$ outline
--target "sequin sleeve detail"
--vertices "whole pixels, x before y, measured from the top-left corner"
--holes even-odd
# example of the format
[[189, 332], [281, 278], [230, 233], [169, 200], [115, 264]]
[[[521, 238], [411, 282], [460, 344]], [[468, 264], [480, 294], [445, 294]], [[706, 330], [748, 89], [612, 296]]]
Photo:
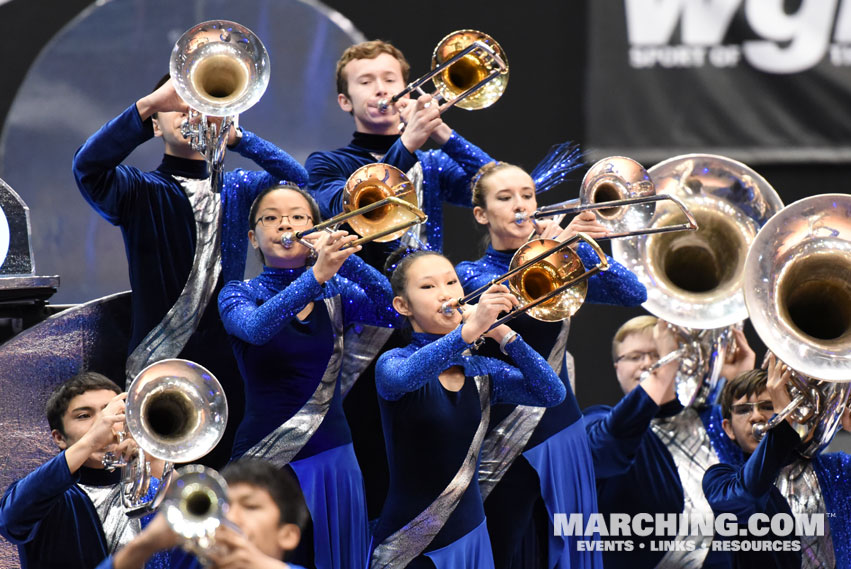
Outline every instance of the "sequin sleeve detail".
[[232, 149], [240, 155], [253, 161], [266, 172], [245, 172], [248, 182], [253, 185], [260, 185], [263, 189], [283, 181], [290, 182], [302, 187], [307, 183], [308, 177], [306, 169], [290, 155], [275, 145], [247, 130], [243, 130], [243, 135], [240, 140]]
[[290, 319], [294, 317], [309, 303], [321, 294], [322, 288], [313, 275], [313, 271], [309, 269], [282, 290], [266, 300], [258, 289], [253, 286], [251, 281], [245, 282], [234, 281], [226, 285], [219, 295], [219, 309], [225, 330], [230, 334], [248, 343], [256, 345], [264, 344], [277, 334]]
[[[587, 302], [599, 304], [607, 304], [627, 306], [636, 306], [646, 301], [647, 297], [646, 288], [631, 271], [607, 255], [609, 270], [600, 272], [589, 279]], [[586, 268], [591, 268], [599, 263], [599, 258], [590, 246], [584, 242], [578, 245], [577, 252]]]
[[494, 403], [507, 403], [548, 407], [554, 406], [562, 402], [566, 395], [565, 386], [546, 360], [526, 343], [520, 336], [506, 345], [506, 351], [515, 363], [517, 368], [499, 360], [487, 358], [493, 385]]
[[375, 377], [378, 394], [385, 400], [396, 401], [407, 393], [417, 390], [452, 365], [452, 360], [460, 355], [466, 349], [470, 347], [461, 337], [461, 325], [451, 332], [417, 349], [412, 346], [390, 350], [381, 355], [377, 363]]
[[393, 295], [391, 286], [387, 278], [356, 255], [351, 255], [342, 265], [337, 274], [346, 280], [341, 282], [342, 290], [344, 323], [348, 324], [353, 322], [384, 327], [397, 327], [401, 318], [392, 306]]
[[470, 181], [480, 168], [493, 160], [490, 156], [477, 146], [468, 141], [453, 130], [449, 140], [441, 147], [442, 153], [436, 167], [439, 169], [439, 188], [442, 200], [464, 207], [472, 207]]

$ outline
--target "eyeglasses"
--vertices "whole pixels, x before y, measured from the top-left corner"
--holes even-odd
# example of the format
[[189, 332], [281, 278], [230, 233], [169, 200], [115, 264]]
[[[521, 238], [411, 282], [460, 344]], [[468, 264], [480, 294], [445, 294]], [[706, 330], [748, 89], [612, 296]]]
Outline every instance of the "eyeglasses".
[[265, 227], [277, 227], [282, 221], [286, 221], [293, 227], [302, 227], [307, 225], [312, 220], [311, 216], [304, 214], [281, 215], [273, 214], [267, 214], [260, 217], [256, 220], [255, 225], [258, 223]]
[[638, 363], [647, 356], [652, 361], [658, 361], [660, 357], [657, 351], [635, 351], [634, 352], [630, 352], [617, 357], [614, 361], [617, 363], [621, 361], [625, 361], [629, 363]]
[[762, 413], [770, 415], [774, 414], [774, 406], [772, 402], [764, 400], [764, 401], [737, 404], [732, 406], [731, 409], [733, 414], [741, 416], [750, 415], [756, 408]]

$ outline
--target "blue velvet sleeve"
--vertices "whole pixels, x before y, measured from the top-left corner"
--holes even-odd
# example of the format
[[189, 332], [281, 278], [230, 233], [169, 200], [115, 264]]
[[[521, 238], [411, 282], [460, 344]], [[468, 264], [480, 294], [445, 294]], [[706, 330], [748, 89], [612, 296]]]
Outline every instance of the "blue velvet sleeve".
[[77, 477], [70, 473], [63, 451], [23, 478], [11, 484], [6, 490], [0, 502], [0, 534], [13, 543], [25, 543], [33, 539], [41, 522], [65, 492], [76, 483]]
[[341, 266], [337, 274], [351, 283], [342, 289], [344, 323], [348, 325], [353, 322], [384, 327], [393, 327], [399, 325], [400, 317], [392, 306], [393, 295], [391, 286], [387, 278], [356, 255], [351, 255]]
[[114, 225], [119, 225], [132, 209], [133, 194], [146, 189], [142, 172], [135, 168], [120, 164], [135, 148], [153, 137], [153, 130], [150, 120], [143, 122], [134, 103], [121, 114], [108, 122], [89, 138], [77, 151], [73, 159], [72, 170], [76, 183], [84, 198], [101, 216]]
[[741, 467], [724, 464], [717, 464], [707, 469], [703, 479], [704, 495], [715, 513], [734, 513], [739, 519], [740, 523], [746, 523], [749, 515], [764, 510], [769, 497], [769, 493], [780, 471], [794, 456], [794, 450], [800, 443], [800, 437], [787, 422], [783, 421], [780, 425], [768, 432], [760, 443], [755, 451]]
[[225, 286], [219, 295], [219, 309], [226, 332], [245, 342], [256, 345], [264, 344], [277, 334], [290, 319], [294, 317], [306, 306], [321, 294], [322, 288], [313, 275], [312, 269], [308, 269], [288, 286], [263, 303], [259, 305], [250, 284], [238, 281], [232, 281]]
[[[347, 168], [344, 159], [327, 152], [317, 152], [310, 155], [306, 162], [306, 168], [309, 176], [308, 189], [317, 201], [320, 207], [323, 217], [327, 218], [342, 212], [343, 189], [349, 176], [354, 173], [354, 169]], [[409, 152], [399, 139], [391, 147], [381, 161], [396, 167], [406, 173], [416, 163], [417, 159], [415, 155]]]
[[653, 418], [658, 413], [659, 407], [640, 386], [625, 395], [613, 408], [602, 406], [591, 407], [585, 411], [585, 425], [594, 464], [596, 478], [601, 479], [613, 477], [625, 473], [630, 467], [635, 459], [638, 450]]
[[411, 353], [409, 348], [397, 348], [384, 353], [378, 359], [375, 372], [376, 386], [379, 395], [386, 400], [395, 401], [407, 393], [417, 390], [449, 367], [449, 362], [471, 346], [464, 341], [461, 335], [461, 325], [451, 332]]
[[449, 139], [441, 148], [443, 153], [438, 164], [440, 182], [439, 186], [442, 200], [463, 207], [472, 207], [470, 181], [480, 168], [493, 160], [489, 155], [453, 130]]
[[[647, 300], [646, 288], [631, 271], [607, 255], [609, 269], [592, 276], [589, 280], [588, 293], [586, 301], [591, 303], [630, 306], [638, 306]], [[577, 252], [586, 268], [590, 268], [599, 264], [599, 258], [590, 246], [586, 243], [580, 242]]]
[[506, 345], [506, 351], [518, 367], [513, 367], [499, 360], [488, 358], [493, 388], [492, 402], [550, 407], [557, 405], [563, 401], [566, 395], [565, 386], [546, 360], [517, 335], [516, 339]]
[[254, 161], [264, 171], [247, 171], [239, 169], [233, 173], [241, 177], [248, 191], [255, 195], [264, 189], [283, 181], [291, 182], [303, 187], [308, 181], [307, 172], [303, 166], [287, 153], [275, 145], [244, 129], [242, 139], [231, 149], [244, 157]]
[[465, 261], [456, 265], [456, 272], [465, 294], [468, 294], [484, 285], [489, 283], [492, 278], [489, 274], [483, 272], [480, 265], [475, 262]]

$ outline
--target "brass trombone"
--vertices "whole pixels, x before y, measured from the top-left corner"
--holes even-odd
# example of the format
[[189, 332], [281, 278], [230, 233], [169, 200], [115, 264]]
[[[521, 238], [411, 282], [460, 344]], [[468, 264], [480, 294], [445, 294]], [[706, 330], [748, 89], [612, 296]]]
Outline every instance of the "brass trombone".
[[[584, 176], [578, 198], [543, 207], [530, 214], [519, 212], [514, 215], [516, 223], [521, 224], [530, 218], [534, 224], [535, 220], [547, 217], [574, 215], [584, 211], [593, 211], [602, 225], [606, 226], [609, 232], [605, 239], [609, 239], [681, 231], [696, 231], [699, 225], [686, 207], [676, 196], [656, 194], [654, 185], [645, 169], [638, 162], [626, 157], [615, 156], [602, 159], [594, 164]], [[681, 210], [686, 219], [686, 223], [651, 227], [650, 222], [655, 210], [655, 201], [671, 201]], [[650, 204], [646, 207], [631, 209], [627, 206]]]
[[[520, 306], [498, 319], [489, 329], [490, 330], [524, 313], [543, 321], [560, 321], [573, 315], [583, 303], [587, 292], [587, 280], [592, 276], [609, 268], [608, 261], [605, 254], [594, 240], [583, 233], [578, 234], [562, 242], [549, 239], [532, 240], [516, 251], [509, 265], [509, 271], [461, 298], [444, 304], [442, 309], [447, 315], [481, 296], [487, 289], [496, 284], [508, 281], [508, 289], [520, 300]], [[590, 269], [586, 270], [579, 256], [570, 246], [580, 240], [586, 242], [598, 256], [600, 262]]]
[[453, 32], [443, 38], [435, 48], [432, 56], [431, 71], [411, 83], [402, 91], [393, 96], [390, 100], [382, 99], [378, 104], [379, 110], [383, 113], [405, 96], [415, 90], [424, 95], [423, 86], [431, 79], [435, 85], [435, 98], [441, 101], [439, 109], [441, 113], [453, 106], [471, 110], [486, 108], [498, 100], [504, 92], [507, 85], [509, 70], [506, 56], [500, 45], [489, 35], [476, 30], [465, 29]]
[[409, 227], [426, 221], [427, 217], [417, 206], [418, 201], [415, 189], [406, 175], [395, 167], [380, 163], [372, 163], [364, 166], [355, 171], [348, 179], [344, 188], [342, 213], [305, 230], [285, 233], [280, 240], [285, 248], [291, 248], [297, 241], [312, 251], [314, 246], [303, 238], [307, 235], [321, 230], [333, 231], [344, 222], [348, 222], [352, 229], [362, 236], [345, 247], [351, 247], [372, 241], [383, 242], [391, 241], [401, 236]]

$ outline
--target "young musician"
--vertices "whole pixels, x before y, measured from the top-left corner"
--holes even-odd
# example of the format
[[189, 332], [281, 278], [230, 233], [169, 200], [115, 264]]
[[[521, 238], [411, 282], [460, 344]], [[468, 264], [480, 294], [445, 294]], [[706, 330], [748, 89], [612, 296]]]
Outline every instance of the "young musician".
[[[121, 471], [106, 472], [103, 463], [104, 453], [108, 450], [120, 455], [135, 443], [130, 438], [118, 445], [117, 432], [123, 429], [126, 396], [114, 382], [96, 372], [81, 372], [56, 388], [47, 402], [46, 413], [52, 439], [61, 452], [25, 477], [11, 484], [0, 500], [0, 535], [17, 545], [22, 567], [54, 567], [91, 569], [119, 547], [129, 542], [141, 529], [139, 520], [129, 518], [121, 505]], [[155, 491], [158, 483], [154, 478], [151, 491]]]
[[[782, 567], [846, 567], [851, 561], [851, 545], [848, 541], [851, 519], [848, 504], [848, 484], [844, 482], [851, 462], [845, 453], [818, 454], [811, 460], [803, 459], [796, 451], [802, 441], [790, 418], [767, 431], [761, 441], [755, 437], [754, 426], [765, 423], [792, 400], [786, 386], [792, 372], [771, 354], [767, 370], [757, 369], [745, 372], [726, 384], [720, 398], [724, 430], [727, 436], [740, 447], [747, 459], [742, 465], [718, 464], [707, 469], [703, 479], [703, 489], [715, 514], [733, 513], [740, 524], [732, 540], [780, 543], [780, 547], [762, 548], [758, 551], [729, 551], [730, 565], [737, 568], [760, 566]], [[824, 514], [824, 532], [777, 535], [766, 522], [769, 532], [757, 536], [750, 532], [748, 523], [754, 514], [764, 514], [770, 521], [774, 515]], [[841, 419], [844, 429], [851, 427], [851, 421], [847, 408]]]
[[[377, 40], [357, 44], [346, 49], [337, 63], [336, 76], [339, 107], [353, 116], [355, 132], [349, 145], [332, 151], [315, 152], [305, 161], [310, 178], [308, 189], [316, 198], [323, 216], [329, 217], [342, 212], [343, 188], [348, 177], [361, 166], [375, 162], [383, 162], [407, 172], [419, 163], [422, 171], [422, 192], [420, 208], [430, 217], [419, 238], [437, 251], [442, 248], [442, 202], [470, 207], [469, 181], [480, 167], [492, 159], [481, 150], [467, 141], [442, 121], [437, 104], [429, 94], [414, 100], [405, 97], [382, 113], [378, 103], [403, 90], [408, 80], [410, 66], [400, 50], [387, 42]], [[370, 263], [380, 268], [391, 248], [385, 246]], [[429, 139], [440, 146], [440, 150], [424, 152], [420, 149]], [[403, 120], [407, 124], [400, 134], [400, 124]]]
[[[418, 239], [434, 250], [441, 250], [443, 241], [443, 202], [471, 208], [469, 180], [482, 165], [492, 160], [486, 153], [465, 139], [442, 120], [437, 103], [428, 94], [415, 100], [405, 97], [382, 113], [378, 103], [403, 90], [409, 78], [410, 66], [401, 51], [390, 43], [376, 40], [353, 45], [344, 51], [336, 65], [337, 101], [342, 111], [351, 114], [355, 131], [349, 144], [336, 150], [315, 152], [308, 157], [306, 165], [310, 178], [308, 189], [317, 200], [324, 218], [342, 212], [343, 191], [346, 181], [359, 167], [376, 162], [383, 162], [410, 174], [418, 189], [420, 207], [428, 216], [428, 222], [415, 229]], [[374, 383], [374, 365], [370, 365], [346, 399], [346, 412], [352, 425], [355, 447], [364, 474], [370, 519], [379, 515], [387, 490], [388, 472], [384, 451], [374, 441], [382, 435]], [[395, 249], [398, 242], [388, 244], [368, 243], [359, 255], [371, 265], [381, 270], [389, 253]], [[402, 347], [404, 341], [395, 335], [387, 341], [388, 347]], [[423, 147], [430, 140], [440, 147], [436, 150], [424, 151]], [[403, 118], [406, 123], [403, 133], [399, 127]]]
[[[521, 550], [521, 543], [534, 519], [539, 534], [549, 536], [543, 558], [549, 558], [548, 567], [601, 567], [600, 552], [579, 551], [572, 538], [554, 535], [553, 513], [582, 512], [587, 516], [597, 510], [592, 461], [581, 413], [573, 393], [564, 359], [569, 321], [544, 322], [523, 314], [511, 323], [535, 350], [549, 361], [558, 373], [568, 392], [564, 402], [548, 409], [509, 405], [497, 405], [493, 407], [486, 449], [479, 474], [496, 567], [507, 567], [533, 556]], [[477, 222], [487, 227], [490, 243], [484, 256], [477, 261], [461, 263], [456, 267], [466, 294], [507, 273], [513, 255], [531, 236], [563, 240], [581, 231], [593, 237], [604, 237], [607, 229], [596, 221], [593, 212], [584, 212], [574, 218], [565, 231], [550, 221], [516, 223], [516, 214], [530, 214], [537, 209], [536, 182], [520, 167], [501, 162], [488, 164], [480, 170], [472, 187], [473, 213]], [[634, 306], [646, 300], [645, 287], [624, 267], [609, 258], [610, 269], [589, 278], [587, 301]], [[587, 269], [600, 262], [589, 245], [582, 243], [576, 249]], [[536, 502], [543, 497], [545, 511], [535, 515]], [[501, 357], [492, 344], [484, 353]], [[510, 449], [510, 459], [504, 459], [506, 449]]]
[[[288, 472], [282, 472], [268, 462], [257, 460], [243, 459], [227, 465], [221, 473], [227, 483], [228, 508], [225, 518], [229, 524], [219, 525], [214, 538], [215, 546], [204, 551], [208, 564], [202, 565], [195, 556], [182, 550], [172, 550], [169, 567], [173, 569], [199, 569], [203, 566], [212, 566], [217, 569], [304, 569], [299, 566], [285, 561], [298, 544], [309, 518], [302, 494], [296, 481]], [[135, 569], [157, 552], [180, 545], [180, 539], [169, 526], [164, 515], [156, 517], [140, 535], [117, 553], [99, 565], [97, 569]]]
[[355, 256], [361, 246], [346, 247], [358, 237], [342, 231], [312, 233], [309, 237], [318, 254], [311, 265], [310, 250], [296, 240], [290, 249], [281, 244], [284, 233], [306, 230], [319, 221], [318, 207], [309, 195], [293, 186], [281, 186], [261, 193], [251, 208], [249, 237], [253, 247], [261, 251], [265, 266], [263, 273], [249, 281], [228, 283], [219, 296], [219, 306], [226, 331], [232, 335], [235, 355], [246, 386], [246, 415], [238, 430], [233, 455], [265, 458], [280, 468], [288, 464], [299, 478], [313, 521], [315, 559], [317, 568], [361, 568], [366, 555], [367, 529], [362, 477], [352, 448], [351, 435], [342, 408], [343, 383], [353, 379], [351, 365], [360, 366], [363, 357], [368, 363], [380, 346], [370, 346], [368, 330], [377, 326], [390, 326], [398, 319], [390, 307], [391, 291], [386, 278]]
[[[248, 208], [259, 191], [285, 179], [301, 185], [308, 181], [304, 168], [285, 152], [246, 130], [232, 129], [228, 137], [229, 149], [255, 161], [264, 171], [237, 170], [225, 173], [220, 196], [204, 200], [209, 190], [207, 164], [179, 132], [188, 109], [166, 75], [153, 92], [140, 99], [90, 137], [74, 156], [73, 173], [83, 196], [102, 217], [121, 228], [126, 250], [131, 288], [131, 331], [128, 352], [128, 380], [145, 366], [151, 350], [166, 348], [172, 351], [163, 357], [180, 357], [195, 361], [211, 370], [224, 385], [235, 425], [242, 413], [242, 388], [215, 306], [196, 306], [193, 295], [180, 296], [185, 287], [204, 298], [218, 292], [221, 282], [244, 277]], [[196, 215], [204, 215], [197, 221], [210, 227], [209, 237], [202, 242], [209, 255], [221, 255], [222, 279], [217, 279], [215, 271], [203, 271], [198, 280], [187, 286], [196, 253]], [[136, 147], [153, 138], [162, 138], [165, 150], [161, 165], [149, 173], [121, 163]], [[177, 311], [189, 318], [200, 317], [200, 322], [181, 324], [179, 329], [157, 327], [177, 302], [189, 302]], [[213, 464], [225, 463], [234, 431], [230, 427], [217, 451], [207, 459]], [[194, 334], [183, 346], [174, 337], [197, 324]], [[221, 247], [216, 246], [219, 230], [221, 237]]]
[[[374, 534], [370, 567], [494, 567], [476, 471], [492, 401], [551, 407], [565, 398], [565, 387], [547, 363], [521, 337], [504, 324], [490, 330], [499, 313], [510, 310], [519, 302], [500, 284], [488, 288], [464, 323], [458, 311], [447, 314], [442, 310], [443, 304], [464, 294], [450, 261], [438, 253], [421, 249], [399, 260], [391, 277], [394, 292], [393, 307], [410, 321], [414, 333], [410, 345], [383, 353], [377, 364], [376, 381], [390, 469], [390, 490]], [[498, 360], [469, 354], [468, 350], [483, 334], [494, 339], [517, 367]]]
[[[585, 410], [585, 422], [594, 461], [599, 511], [606, 516], [615, 513], [634, 515], [649, 513], [703, 515], [710, 511], [700, 485], [705, 469], [716, 462], [723, 451], [713, 433], [715, 426], [707, 421], [708, 411], [699, 412], [692, 407], [684, 408], [677, 398], [675, 381], [680, 361], [675, 359], [644, 376], [659, 359], [676, 350], [677, 342], [665, 322], [652, 316], [640, 316], [627, 321], [617, 332], [613, 340], [612, 351], [617, 379], [625, 395], [614, 407], [598, 405]], [[684, 535], [676, 537], [696, 544], [693, 550], [665, 551], [650, 545], [653, 540], [675, 541], [673, 536], [651, 536], [632, 536], [634, 548], [630, 551], [605, 550], [603, 557], [605, 568], [655, 567], [661, 563], [692, 564], [705, 567], [726, 567], [726, 561], [700, 545], [701, 536]], [[755, 357], [742, 332], [736, 329], [734, 336], [738, 348], [722, 370], [723, 377], [735, 377], [741, 370], [752, 368]]]

